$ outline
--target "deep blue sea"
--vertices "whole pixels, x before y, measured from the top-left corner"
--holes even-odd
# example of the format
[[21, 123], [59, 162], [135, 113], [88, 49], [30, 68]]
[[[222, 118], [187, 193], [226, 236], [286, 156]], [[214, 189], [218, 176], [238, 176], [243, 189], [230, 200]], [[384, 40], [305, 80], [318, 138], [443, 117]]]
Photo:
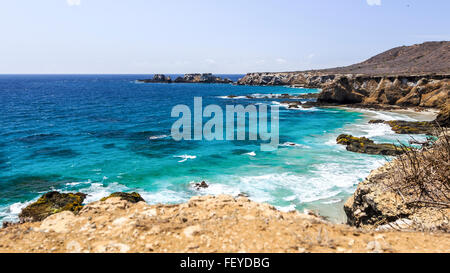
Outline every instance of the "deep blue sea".
[[[148, 75], [0, 75], [0, 220], [15, 220], [21, 208], [47, 191], [56, 190], [67, 192], [79, 191], [89, 194], [86, 202], [95, 201], [115, 191], [138, 191], [148, 203], [172, 203], [183, 202], [196, 195], [211, 194], [247, 194], [252, 200], [270, 203], [284, 210], [313, 209], [340, 221], [342, 202], [352, 194], [358, 184], [371, 170], [386, 162], [384, 157], [351, 153], [335, 143], [336, 136], [343, 133], [372, 137], [376, 140], [394, 142], [399, 136], [394, 135], [386, 124], [366, 124], [369, 119], [377, 118], [392, 119], [413, 119], [402, 114], [327, 108], [289, 110], [284, 107], [280, 107], [280, 147], [276, 151], [262, 152], [257, 141], [174, 141], [170, 136], [170, 128], [176, 119], [170, 116], [172, 107], [178, 104], [193, 105], [194, 96], [203, 97], [203, 105], [216, 104], [224, 108], [228, 104], [278, 104], [270, 100], [244, 98], [249, 94], [293, 94], [315, 92], [319, 90], [276, 87], [235, 86], [226, 84], [138, 84], [137, 79], [148, 78]], [[204, 181], [210, 184], [209, 188], [197, 191], [192, 183]], [[222, 75], [235, 80], [243, 75]], [[226, 99], [229, 94], [240, 96], [235, 99]]]

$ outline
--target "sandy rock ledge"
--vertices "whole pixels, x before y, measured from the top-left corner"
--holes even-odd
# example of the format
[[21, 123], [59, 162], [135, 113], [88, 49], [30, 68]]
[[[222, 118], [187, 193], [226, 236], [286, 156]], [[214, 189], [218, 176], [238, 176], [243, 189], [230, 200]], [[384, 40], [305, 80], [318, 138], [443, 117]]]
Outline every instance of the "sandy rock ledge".
[[8, 227], [0, 230], [0, 252], [160, 252], [450, 252], [450, 234], [439, 233], [389, 232], [367, 232], [344, 225], [336, 225], [325, 221], [318, 217], [297, 212], [280, 212], [270, 205], [253, 202], [244, 197], [236, 198], [229, 196], [206, 196], [192, 198], [188, 203], [174, 205], [149, 205], [144, 202], [133, 203], [116, 197], [88, 204], [76, 215], [72, 212], [66, 211], [52, 215], [40, 222], [28, 223]]

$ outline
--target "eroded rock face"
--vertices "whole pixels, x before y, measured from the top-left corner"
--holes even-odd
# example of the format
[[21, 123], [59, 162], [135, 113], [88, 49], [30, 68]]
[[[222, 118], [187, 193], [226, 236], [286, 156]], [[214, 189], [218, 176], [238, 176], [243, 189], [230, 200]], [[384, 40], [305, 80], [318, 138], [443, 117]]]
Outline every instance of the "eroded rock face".
[[141, 196], [141, 195], [135, 192], [129, 193], [119, 192], [117, 192], [112, 194], [107, 197], [100, 199], [103, 201], [108, 200], [106, 199], [117, 197], [121, 199], [121, 200], [125, 200], [132, 203], [145, 202], [145, 201]]
[[440, 126], [445, 127], [450, 127], [450, 99], [447, 99], [446, 103], [444, 105], [441, 109], [441, 110], [436, 119], [436, 121]]
[[375, 144], [374, 141], [364, 137], [355, 137], [351, 135], [341, 134], [343, 135], [338, 136], [337, 141], [338, 144], [346, 145], [346, 149], [353, 152], [370, 154], [385, 155], [393, 156], [401, 154], [405, 152], [400, 148], [392, 144]]
[[337, 79], [329, 84], [325, 85], [323, 90], [320, 94], [318, 98], [318, 102], [339, 103], [361, 103], [368, 94], [367, 90], [361, 89], [355, 89], [348, 77], [342, 76]]
[[20, 222], [31, 222], [40, 221], [53, 214], [64, 211], [79, 212], [82, 208], [82, 204], [85, 198], [86, 198], [86, 194], [80, 193], [61, 193], [55, 191], [49, 192], [40, 197], [37, 201], [29, 205], [23, 209], [19, 216]]
[[321, 72], [287, 72], [283, 73], [249, 73], [237, 82], [241, 85], [282, 85], [301, 86], [307, 88], [318, 88], [323, 89], [318, 98], [318, 103], [358, 103], [362, 105], [395, 105], [405, 107], [427, 107], [438, 108], [443, 106], [450, 95], [450, 75], [431, 75], [406, 76], [402, 75], [382, 76], [373, 76], [357, 74], [328, 74]]

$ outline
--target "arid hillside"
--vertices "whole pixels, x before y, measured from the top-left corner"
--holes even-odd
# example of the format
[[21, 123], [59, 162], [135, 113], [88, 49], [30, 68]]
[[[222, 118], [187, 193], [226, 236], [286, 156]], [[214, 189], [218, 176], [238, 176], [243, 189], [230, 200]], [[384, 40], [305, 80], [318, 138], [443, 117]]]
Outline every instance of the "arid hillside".
[[403, 46], [394, 48], [377, 55], [363, 62], [349, 66], [320, 70], [325, 73], [347, 74], [386, 75], [396, 75], [427, 74], [433, 73], [440, 74], [450, 74], [450, 41], [442, 41], [440, 42], [427, 42], [422, 44], [418, 44], [410, 46]]

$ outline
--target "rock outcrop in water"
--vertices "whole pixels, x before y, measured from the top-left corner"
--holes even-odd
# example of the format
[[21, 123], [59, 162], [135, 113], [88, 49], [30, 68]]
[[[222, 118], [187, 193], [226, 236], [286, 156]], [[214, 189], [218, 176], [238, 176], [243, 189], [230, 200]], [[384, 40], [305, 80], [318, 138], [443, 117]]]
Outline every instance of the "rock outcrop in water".
[[229, 83], [233, 83], [233, 81], [227, 78], [222, 78], [214, 75], [210, 73], [204, 73], [202, 74], [186, 74], [182, 77], [178, 77], [174, 80], [173, 80], [168, 76], [161, 74], [155, 74], [152, 79], [146, 79], [138, 80], [138, 82], [149, 83], [224, 83], [228, 84]]
[[23, 209], [19, 216], [20, 222], [29, 222], [40, 221], [53, 214], [63, 211], [79, 212], [83, 207], [82, 204], [87, 195], [81, 193], [61, 193], [53, 191], [54, 192], [49, 192], [40, 197], [37, 201], [29, 205]]
[[392, 144], [378, 144], [374, 143], [374, 141], [364, 137], [355, 137], [351, 135], [341, 134], [337, 139], [338, 144], [346, 145], [347, 151], [370, 154], [382, 155], [395, 156], [404, 153], [403, 149]]
[[233, 81], [227, 78], [224, 79], [220, 77], [214, 75], [210, 73], [204, 73], [202, 74], [186, 74], [182, 77], [179, 77], [173, 82], [178, 83], [233, 83]]
[[139, 82], [148, 83], [172, 83], [171, 77], [161, 74], [155, 74], [152, 79], [148, 79], [138, 80]]

